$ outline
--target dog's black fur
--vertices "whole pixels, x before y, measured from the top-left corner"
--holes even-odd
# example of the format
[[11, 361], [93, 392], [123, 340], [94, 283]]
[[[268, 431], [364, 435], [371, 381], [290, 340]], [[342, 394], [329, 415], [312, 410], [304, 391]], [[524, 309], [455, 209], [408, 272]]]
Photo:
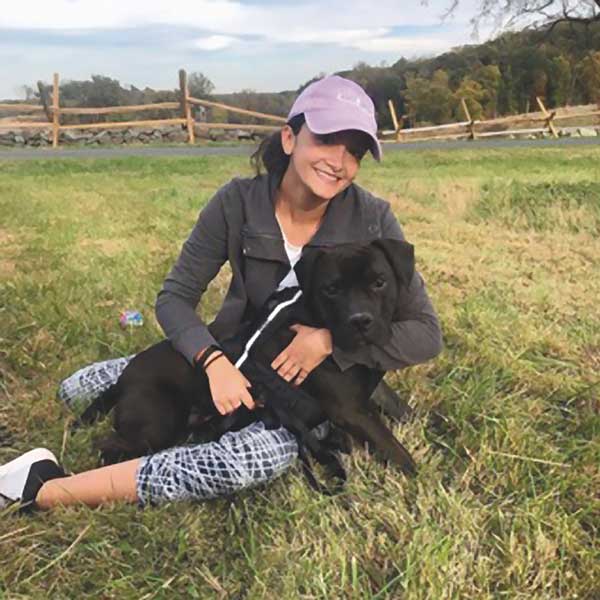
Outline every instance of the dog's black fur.
[[[365, 442], [386, 461], [394, 462], [406, 473], [414, 473], [416, 469], [413, 459], [382, 421], [370, 398], [384, 373], [358, 364], [342, 372], [330, 357], [322, 362], [298, 389], [285, 381], [269, 367], [275, 357], [288, 345], [295, 335], [288, 327], [294, 323], [328, 328], [337, 347], [347, 351], [366, 345], [384, 345], [391, 337], [391, 321], [401, 318], [402, 306], [397, 302], [400, 289], [408, 285], [414, 273], [414, 252], [410, 244], [396, 240], [377, 240], [367, 244], [350, 244], [324, 249], [309, 249], [295, 267], [303, 294], [303, 301], [273, 322], [251, 350], [249, 359], [241, 369], [253, 385], [251, 393], [264, 407], [249, 411], [242, 407], [227, 417], [219, 417], [212, 401], [206, 374], [194, 368], [166, 340], [154, 345], [132, 359], [115, 385], [108, 389], [82, 416], [82, 421], [89, 422], [115, 407], [114, 424], [116, 432], [100, 445], [105, 464], [168, 448], [184, 441], [193, 432], [213, 438], [226, 430], [239, 429], [253, 420], [262, 419], [270, 426], [286, 425], [318, 456], [326, 463], [330, 454], [306, 432], [327, 419], [361, 442]], [[223, 343], [225, 351], [234, 362], [251, 331]], [[271, 309], [268, 301], [263, 314], [252, 321], [258, 324]]]

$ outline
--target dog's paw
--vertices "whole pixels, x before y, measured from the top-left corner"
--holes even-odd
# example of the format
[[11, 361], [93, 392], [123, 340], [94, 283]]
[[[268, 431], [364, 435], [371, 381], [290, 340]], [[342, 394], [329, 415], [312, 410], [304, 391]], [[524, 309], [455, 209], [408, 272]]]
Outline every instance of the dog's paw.
[[332, 425], [328, 435], [322, 442], [328, 450], [338, 451], [344, 454], [350, 454], [353, 446], [351, 436], [345, 431]]

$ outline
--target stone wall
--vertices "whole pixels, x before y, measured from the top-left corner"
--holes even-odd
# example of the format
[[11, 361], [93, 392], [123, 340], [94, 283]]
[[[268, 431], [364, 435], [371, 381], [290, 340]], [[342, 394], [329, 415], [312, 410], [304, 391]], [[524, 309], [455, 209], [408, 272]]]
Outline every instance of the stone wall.
[[[72, 130], [59, 132], [59, 146], [115, 145], [137, 143], [187, 143], [187, 131], [180, 126], [166, 126], [164, 127], [134, 127], [126, 129], [88, 130]], [[18, 129], [8, 131], [0, 130], [0, 146], [11, 147], [41, 147], [50, 146], [52, 141], [52, 135], [50, 130]], [[201, 128], [196, 124], [195, 129], [195, 138], [217, 141], [253, 141], [258, 140], [268, 134], [241, 129], [227, 130], [215, 128], [211, 129]], [[559, 128], [559, 135], [570, 137], [591, 137], [600, 136], [600, 128], [593, 126], [589, 127], [569, 127]], [[522, 138], [534, 139], [550, 137], [550, 133], [545, 132], [537, 134], [514, 134], [509, 137], [513, 139]]]
[[[126, 129], [89, 130], [77, 130], [61, 131], [59, 135], [59, 146], [78, 145], [82, 146], [99, 145], [114, 145], [136, 143], [186, 143], [188, 138], [186, 130], [177, 125], [160, 127], [133, 127]], [[52, 145], [52, 130], [16, 129], [8, 131], [0, 129], [0, 146], [15, 147], [42, 147]], [[242, 129], [227, 130], [221, 129], [208, 129], [195, 126], [195, 138], [217, 141], [232, 141], [260, 139], [261, 135]]]

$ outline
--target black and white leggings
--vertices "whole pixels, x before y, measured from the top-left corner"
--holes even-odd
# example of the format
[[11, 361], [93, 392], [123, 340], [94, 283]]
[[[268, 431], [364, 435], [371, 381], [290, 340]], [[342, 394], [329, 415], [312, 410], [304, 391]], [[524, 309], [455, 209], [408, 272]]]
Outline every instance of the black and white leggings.
[[[141, 505], [162, 503], [167, 501], [208, 499], [230, 494], [241, 489], [265, 482], [277, 477], [293, 464], [298, 454], [296, 438], [284, 427], [268, 431], [260, 421], [237, 432], [226, 433], [216, 442], [176, 447], [142, 458], [136, 475], [138, 499]], [[83, 368], [61, 382], [57, 395], [70, 408], [78, 413], [82, 411], [103, 391], [115, 382], [133, 356], [95, 363]]]

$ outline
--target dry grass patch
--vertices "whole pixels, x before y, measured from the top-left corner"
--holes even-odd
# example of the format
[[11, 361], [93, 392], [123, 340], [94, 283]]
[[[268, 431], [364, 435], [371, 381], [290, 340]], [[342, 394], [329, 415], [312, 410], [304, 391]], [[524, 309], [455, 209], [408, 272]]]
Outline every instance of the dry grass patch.
[[82, 254], [86, 254], [94, 250], [98, 251], [104, 255], [112, 258], [117, 256], [127, 250], [129, 246], [128, 241], [123, 239], [93, 239], [85, 238], [78, 241]]
[[7, 278], [14, 275], [16, 272], [16, 263], [13, 261], [2, 259], [0, 259], [0, 278]]

